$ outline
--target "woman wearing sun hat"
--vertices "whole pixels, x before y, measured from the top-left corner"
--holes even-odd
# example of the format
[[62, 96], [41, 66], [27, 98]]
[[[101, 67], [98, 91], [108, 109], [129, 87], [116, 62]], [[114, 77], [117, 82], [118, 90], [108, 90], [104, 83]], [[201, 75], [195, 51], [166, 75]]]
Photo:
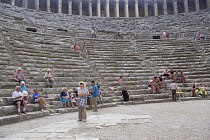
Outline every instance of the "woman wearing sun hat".
[[14, 79], [17, 83], [18, 81], [20, 85], [21, 81], [25, 81], [25, 78], [22, 72], [22, 68], [21, 70], [20, 66], [14, 74]]
[[79, 97], [78, 102], [78, 121], [82, 121], [86, 122], [86, 117], [87, 119], [86, 113], [86, 109], [87, 97], [89, 94], [89, 92], [87, 88], [86, 87], [86, 82], [85, 84], [82, 80], [80, 83], [79, 81], [78, 95], [78, 99]]

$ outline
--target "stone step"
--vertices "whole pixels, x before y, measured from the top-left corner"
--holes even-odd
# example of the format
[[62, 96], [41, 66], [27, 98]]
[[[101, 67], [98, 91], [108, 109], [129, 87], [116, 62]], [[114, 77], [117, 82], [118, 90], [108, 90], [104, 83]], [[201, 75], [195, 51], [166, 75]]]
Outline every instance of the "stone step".
[[40, 117], [38, 118], [47, 116], [51, 115], [49, 113], [49, 111], [43, 111], [45, 112], [37, 111], [35, 112], [28, 112], [28, 114], [16, 115], [18, 114], [5, 116], [0, 117], [0, 125], [3, 126], [1, 125], [6, 125], [14, 123], [21, 122], [33, 119], [37, 119], [37, 117]]

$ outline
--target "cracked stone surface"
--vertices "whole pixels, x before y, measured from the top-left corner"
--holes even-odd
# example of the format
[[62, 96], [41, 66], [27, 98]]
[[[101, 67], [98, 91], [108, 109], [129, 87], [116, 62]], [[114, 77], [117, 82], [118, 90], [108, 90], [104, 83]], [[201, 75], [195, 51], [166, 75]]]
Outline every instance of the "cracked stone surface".
[[163, 103], [134, 105], [99, 109], [98, 112], [87, 111], [88, 118], [86, 122], [77, 122], [77, 112], [57, 115], [41, 118], [37, 118], [36, 120], [32, 120], [9, 125], [1, 126], [0, 128], [1, 136], [0, 140], [60, 140], [58, 139], [67, 140], [125, 140], [129, 139], [134, 140], [166, 140], [170, 139], [177, 140], [183, 139], [188, 140], [210, 140], [209, 130], [210, 132], [210, 100], [204, 100], [200, 101], [192, 101]]

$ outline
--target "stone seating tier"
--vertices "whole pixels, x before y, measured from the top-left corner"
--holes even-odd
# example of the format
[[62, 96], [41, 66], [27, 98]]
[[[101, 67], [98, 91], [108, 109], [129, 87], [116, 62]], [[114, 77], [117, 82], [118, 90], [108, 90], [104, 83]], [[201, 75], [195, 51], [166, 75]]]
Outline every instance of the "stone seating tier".
[[[88, 90], [90, 87], [90, 81], [95, 80], [101, 85], [105, 95], [106, 104], [100, 107], [116, 106], [121, 103], [122, 99], [121, 92], [122, 88], [118, 83], [117, 78], [122, 75], [126, 80], [123, 86], [127, 86], [132, 101], [128, 104], [142, 103], [143, 101], [152, 102], [147, 100], [158, 99], [160, 98], [168, 101], [170, 91], [161, 89], [161, 94], [150, 94], [151, 91], [147, 90], [148, 81], [158, 74], [156, 71], [171, 67], [176, 70], [183, 70], [187, 78], [187, 84], [177, 83], [189, 97], [190, 86], [194, 82], [199, 83], [203, 82], [207, 87], [207, 92], [209, 89], [208, 79], [210, 74], [209, 70], [210, 66], [206, 61], [208, 57], [202, 57], [205, 52], [209, 52], [207, 47], [200, 42], [200, 46], [196, 48], [196, 42], [184, 38], [181, 40], [174, 39], [162, 40], [153, 40], [147, 39], [138, 41], [122, 40], [115, 40], [117, 33], [123, 32], [123, 37], [129, 39], [136, 38], [144, 34], [151, 37], [151, 35], [157, 34], [161, 35], [163, 31], [175, 32], [171, 36], [182, 37], [193, 37], [197, 31], [203, 31], [209, 28], [209, 9], [192, 13], [169, 16], [161, 16], [157, 17], [139, 18], [131, 20], [116, 18], [111, 18], [109, 22], [105, 19], [99, 19], [92, 17], [83, 17], [63, 15], [56, 14], [24, 9], [0, 3], [0, 24], [7, 32], [1, 33], [0, 44], [0, 56], [4, 56], [3, 57], [0, 69], [3, 75], [1, 81], [0, 97], [3, 102], [1, 105], [0, 110], [7, 108], [11, 110], [6, 115], [1, 117], [1, 124], [6, 124], [14, 121], [10, 121], [15, 118], [20, 122], [25, 118], [33, 118], [37, 115], [43, 116], [58, 112], [62, 113], [76, 110], [60, 109], [62, 105], [58, 98], [60, 92], [62, 87], [77, 87], [80, 80], [87, 82]], [[38, 88], [50, 104], [48, 111], [41, 113], [37, 110], [37, 105], [29, 104], [29, 108], [30, 114], [22, 116], [13, 115], [15, 113], [15, 107], [11, 105], [11, 94], [15, 87], [16, 83], [11, 82], [13, 74], [17, 67], [22, 67], [27, 80], [29, 95], [32, 95], [34, 88]], [[43, 76], [47, 68], [51, 68], [55, 78], [56, 84], [54, 88], [44, 88], [44, 81]], [[87, 42], [88, 54], [87, 58], [81, 57], [81, 48], [77, 53], [73, 53], [72, 47], [75, 42], [81, 46], [84, 41]], [[88, 33], [93, 27], [98, 30], [98, 39], [90, 39], [86, 37], [91, 34]], [[26, 27], [33, 27], [38, 29], [37, 33], [25, 31]], [[70, 34], [66, 34], [55, 31], [59, 28], [67, 29]], [[106, 36], [111, 37], [111, 40], [105, 40]], [[208, 45], [208, 40], [203, 42]], [[161, 30], [155, 26], [162, 27]], [[200, 47], [204, 50], [202, 54]], [[170, 84], [171, 80], [166, 82]], [[203, 21], [203, 25], [199, 24]], [[198, 13], [202, 15], [197, 16]], [[133, 34], [136, 34], [135, 38]]]

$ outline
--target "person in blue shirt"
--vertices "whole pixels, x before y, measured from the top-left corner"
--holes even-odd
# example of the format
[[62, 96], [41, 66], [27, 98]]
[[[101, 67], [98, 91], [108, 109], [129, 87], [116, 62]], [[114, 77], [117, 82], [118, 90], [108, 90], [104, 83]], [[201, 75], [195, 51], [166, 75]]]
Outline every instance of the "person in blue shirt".
[[26, 88], [25, 83], [24, 81], [21, 81], [20, 86], [20, 92], [24, 93], [22, 94], [26, 93], [27, 94], [23, 96], [23, 101], [27, 101], [28, 103], [28, 94], [26, 90], [27, 90], [27, 86]]
[[69, 102], [70, 102], [67, 95], [67, 88], [62, 88], [62, 91], [60, 95], [60, 100], [62, 103], [64, 108], [69, 107]]
[[42, 96], [36, 88], [34, 91], [33, 98], [34, 102], [38, 102], [42, 112], [44, 108], [44, 104], [46, 106], [48, 106], [48, 105], [44, 99], [43, 100]]
[[97, 112], [97, 102], [98, 92], [98, 88], [96, 84], [95, 85], [95, 81], [91, 81], [92, 89], [90, 91], [91, 95], [92, 95], [90, 103], [90, 107], [91, 109], [93, 104], [94, 106], [94, 112]]

